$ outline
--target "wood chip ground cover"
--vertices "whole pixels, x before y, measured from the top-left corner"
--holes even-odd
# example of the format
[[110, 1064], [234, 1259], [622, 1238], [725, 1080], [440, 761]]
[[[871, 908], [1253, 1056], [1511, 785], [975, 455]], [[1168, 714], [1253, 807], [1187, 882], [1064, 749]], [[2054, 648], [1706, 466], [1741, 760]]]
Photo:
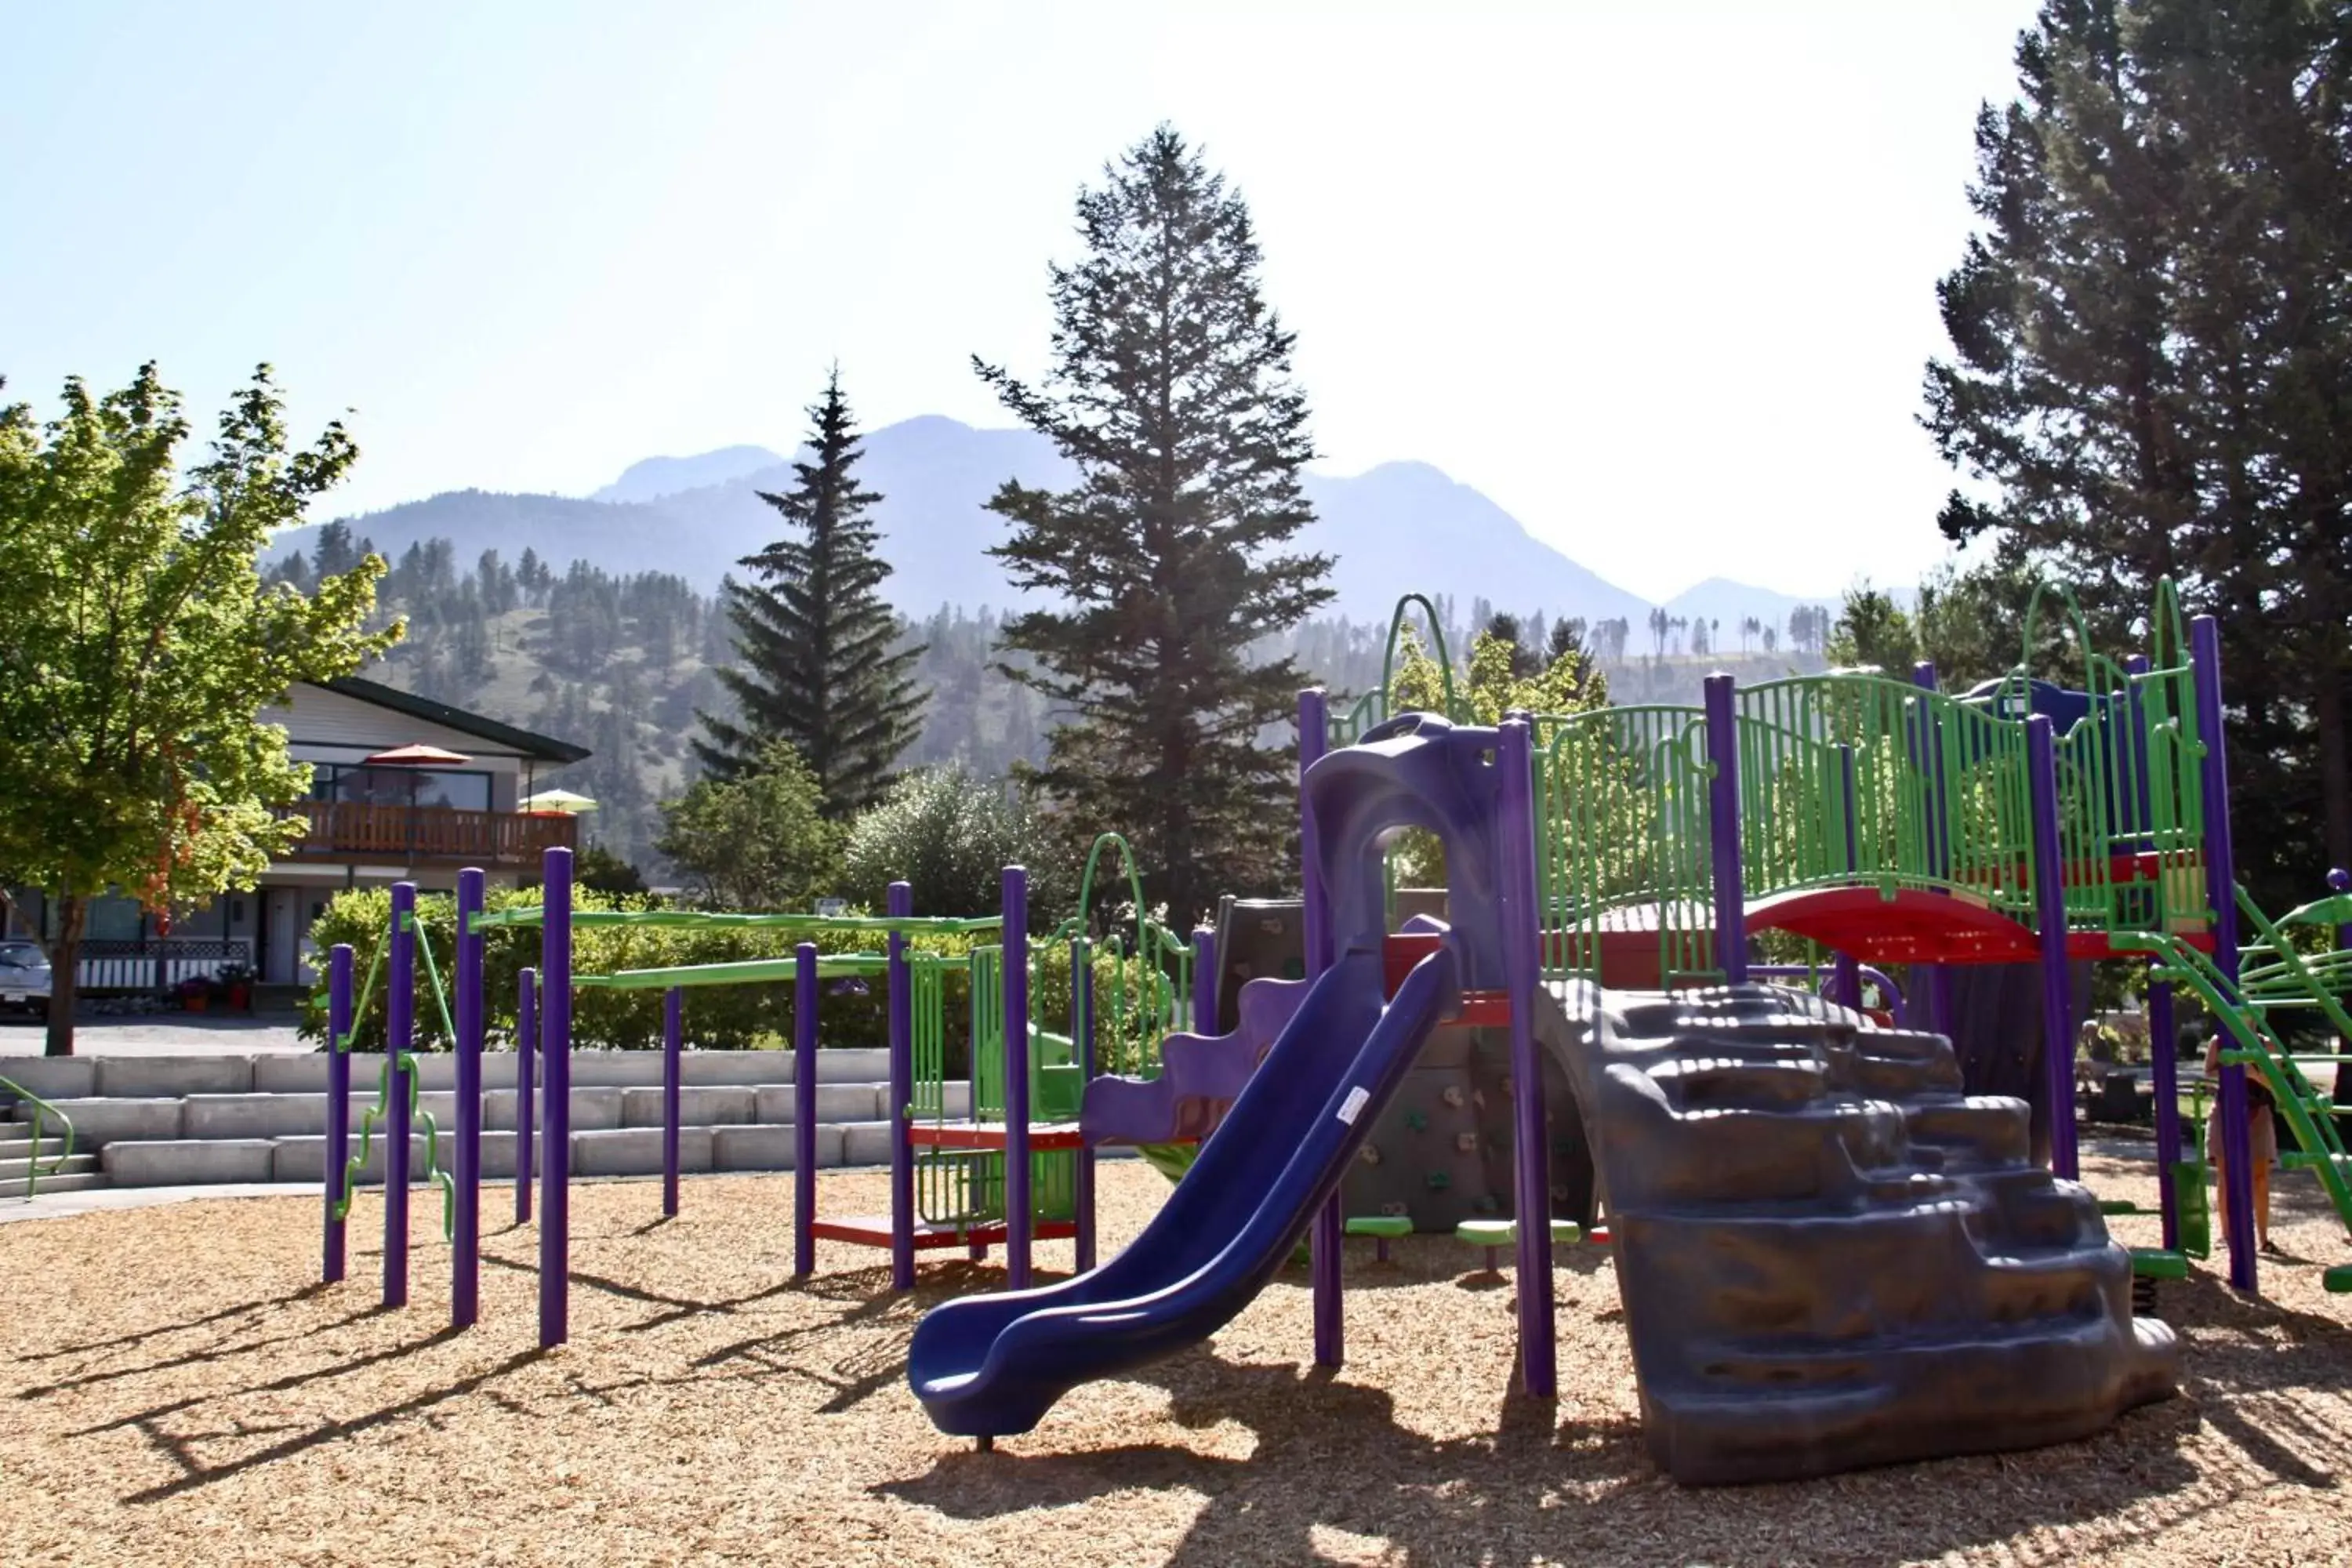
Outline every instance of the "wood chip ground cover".
[[[825, 1246], [814, 1280], [791, 1280], [788, 1178], [720, 1178], [689, 1184], [681, 1217], [661, 1224], [650, 1184], [587, 1184], [574, 1192], [573, 1342], [549, 1355], [535, 1351], [536, 1232], [494, 1226], [486, 1239], [481, 1325], [446, 1333], [447, 1256], [419, 1194], [411, 1307], [377, 1309], [382, 1208], [371, 1194], [354, 1215], [350, 1280], [320, 1288], [314, 1198], [210, 1201], [0, 1226], [0, 1560], [9, 1564], [419, 1563], [1048, 1564], [1423, 1563], [2340, 1563], [2352, 1559], [2352, 1310], [2319, 1290], [2316, 1266], [2346, 1258], [2343, 1236], [2301, 1176], [2282, 1182], [2276, 1237], [2306, 1263], [2267, 1269], [2270, 1301], [2238, 1301], [2211, 1275], [2165, 1289], [2163, 1311], [2187, 1339], [2184, 1398], [2137, 1412], [2094, 1440], [2032, 1453], [1895, 1468], [1801, 1485], [1696, 1492], [1660, 1480], [1645, 1459], [1610, 1262], [1590, 1250], [1561, 1255], [1561, 1399], [1545, 1407], [1514, 1395], [1511, 1289], [1450, 1238], [1414, 1238], [1384, 1268], [1351, 1247], [1347, 1369], [1331, 1378], [1312, 1371], [1306, 1274], [1295, 1268], [1212, 1342], [1128, 1380], [1080, 1388], [1034, 1433], [982, 1455], [935, 1432], [905, 1386], [904, 1346], [928, 1305], [1001, 1280], [994, 1266], [930, 1261], [913, 1298], [893, 1298], [875, 1252]], [[1125, 1162], [1102, 1171], [1105, 1242], [1135, 1235], [1166, 1194], [1160, 1176]], [[878, 1211], [884, 1178], [855, 1172], [823, 1179], [826, 1212]], [[2147, 1165], [2095, 1160], [2086, 1173], [2105, 1194], [2154, 1198]], [[2122, 1218], [2120, 1238], [2152, 1244], [2154, 1220]], [[1048, 1268], [1068, 1267], [1067, 1244], [1042, 1249]]]

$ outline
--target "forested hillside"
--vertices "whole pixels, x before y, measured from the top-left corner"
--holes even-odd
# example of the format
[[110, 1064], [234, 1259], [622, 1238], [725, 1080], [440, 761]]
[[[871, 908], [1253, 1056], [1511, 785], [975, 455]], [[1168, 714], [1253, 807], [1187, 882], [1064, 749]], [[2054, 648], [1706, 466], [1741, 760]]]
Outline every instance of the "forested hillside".
[[[690, 738], [698, 708], [724, 711], [725, 697], [710, 672], [733, 658], [728, 624], [713, 600], [677, 575], [655, 572], [612, 574], [577, 559], [559, 574], [528, 550], [515, 562], [488, 550], [465, 562], [451, 541], [437, 537], [402, 551], [381, 587], [379, 619], [407, 616], [409, 635], [371, 675], [407, 689], [593, 748], [593, 758], [546, 780], [597, 799], [590, 837], [656, 873], [657, 803], [678, 795], [692, 776]], [[916, 676], [933, 694], [921, 736], [903, 759], [906, 766], [957, 763], [992, 777], [1040, 759], [1055, 718], [1037, 695], [998, 672], [996, 615], [944, 606], [906, 626], [907, 640], [923, 645]], [[1776, 653], [1765, 654], [1760, 633], [1741, 651], [1714, 629], [1693, 635], [1688, 624], [1634, 629], [1614, 621], [1579, 628], [1581, 640], [1600, 658], [1618, 700], [1695, 701], [1701, 675], [1720, 666], [1751, 679], [1821, 664], [1817, 647], [1798, 647], [1786, 628], [1775, 628]], [[1336, 616], [1307, 622], [1265, 648], [1267, 658], [1289, 653], [1334, 692], [1350, 698], [1381, 683], [1388, 624]], [[329, 525], [309, 556], [289, 557], [275, 570], [301, 581], [344, 567], [374, 546], [341, 525]], [[1496, 611], [1491, 603], [1437, 597], [1446, 644], [1456, 659]], [[1527, 641], [1542, 647], [1551, 631], [1540, 614], [1526, 623]]]

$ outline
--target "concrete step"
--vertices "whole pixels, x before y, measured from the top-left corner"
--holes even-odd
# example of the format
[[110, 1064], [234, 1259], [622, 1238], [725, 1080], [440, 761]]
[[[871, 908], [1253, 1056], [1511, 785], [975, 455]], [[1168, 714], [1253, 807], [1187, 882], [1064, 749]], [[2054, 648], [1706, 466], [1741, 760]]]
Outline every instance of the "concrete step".
[[[688, 1086], [733, 1087], [788, 1084], [793, 1082], [793, 1056], [788, 1051], [689, 1050], [681, 1058], [681, 1081]], [[663, 1075], [663, 1054], [658, 1048], [629, 1051], [574, 1050], [570, 1057], [572, 1088], [659, 1087]], [[252, 1057], [249, 1080], [239, 1089], [188, 1088], [176, 1092], [324, 1092], [328, 1084], [329, 1057], [320, 1054]], [[843, 1047], [819, 1051], [819, 1083], [887, 1082], [889, 1063], [885, 1048]], [[421, 1087], [428, 1091], [454, 1089], [457, 1058], [445, 1051], [418, 1057]], [[511, 1051], [491, 1051], [482, 1058], [485, 1089], [510, 1089], [516, 1084], [517, 1058]], [[373, 1088], [381, 1073], [381, 1053], [354, 1053], [350, 1057], [352, 1086]], [[26, 1079], [26, 1087], [51, 1099], [50, 1091]], [[544, 1061], [535, 1062], [535, 1075], [544, 1080]], [[179, 1061], [186, 1058], [144, 1058], [150, 1061]]]
[[[183, 1097], [63, 1099], [51, 1103], [72, 1122], [77, 1149], [95, 1150], [116, 1142], [299, 1137], [325, 1132], [329, 1098], [324, 1092], [195, 1093]], [[788, 1125], [794, 1120], [797, 1092], [791, 1085], [681, 1086], [681, 1125], [713, 1126], [761, 1123]], [[572, 1131], [661, 1126], [664, 1100], [659, 1087], [575, 1086], [570, 1096]], [[887, 1121], [887, 1085], [880, 1083], [824, 1083], [816, 1088], [817, 1120], [825, 1124]], [[483, 1127], [488, 1131], [511, 1131], [517, 1123], [517, 1090], [491, 1089], [483, 1095]], [[418, 1094], [416, 1109], [446, 1131], [456, 1127], [456, 1096], [450, 1092], [427, 1090]], [[0, 1139], [28, 1138], [35, 1107], [18, 1103], [0, 1124]], [[373, 1083], [354, 1086], [350, 1112], [353, 1131], [376, 1097]], [[971, 1103], [969, 1084], [947, 1085], [949, 1115], [965, 1115]]]
[[150, 1186], [269, 1182], [274, 1145], [268, 1139], [168, 1140], [110, 1142], [101, 1152], [101, 1163], [117, 1186]]
[[[171, 1140], [182, 1136], [182, 1099], [175, 1097], [109, 1099], [90, 1098], [57, 1100], [50, 1103], [72, 1124], [77, 1147], [94, 1149], [121, 1140]], [[10, 1121], [29, 1126], [37, 1109], [19, 1103], [8, 1112]]]
[[39, 1184], [45, 1187], [54, 1176], [75, 1175], [96, 1173], [100, 1167], [96, 1154], [78, 1153], [61, 1159], [54, 1152], [44, 1153], [37, 1161], [22, 1157], [10, 1157], [15, 1149], [23, 1145], [0, 1147], [0, 1191], [6, 1191], [11, 1184], [21, 1184], [37, 1163]]
[[[274, 1137], [136, 1140], [109, 1143], [96, 1161], [120, 1186], [187, 1185], [267, 1181], [317, 1186], [323, 1184], [326, 1140], [322, 1134], [301, 1133]], [[787, 1123], [742, 1122], [680, 1126], [680, 1167], [683, 1172], [782, 1172], [794, 1169], [795, 1129]], [[651, 1175], [662, 1171], [663, 1130], [656, 1125], [575, 1129], [571, 1137], [571, 1166], [577, 1176]], [[886, 1165], [889, 1160], [891, 1124], [885, 1120], [816, 1124], [816, 1164], [821, 1168]], [[512, 1130], [485, 1130], [480, 1142], [480, 1175], [486, 1184], [512, 1181], [519, 1139]], [[358, 1179], [365, 1186], [383, 1183], [388, 1143], [379, 1126]], [[409, 1167], [419, 1182], [426, 1167], [428, 1141], [420, 1131], [410, 1138]], [[454, 1163], [454, 1149], [446, 1132], [437, 1143], [444, 1166]], [[361, 1149], [355, 1120], [349, 1154]], [[543, 1133], [535, 1141], [542, 1169], [545, 1145]]]
[[[102, 1172], [90, 1171], [53, 1175], [45, 1172], [32, 1188], [35, 1196], [46, 1196], [52, 1194], [88, 1190], [110, 1185], [110, 1178]], [[0, 1178], [0, 1203], [26, 1196], [24, 1183], [17, 1179]]]

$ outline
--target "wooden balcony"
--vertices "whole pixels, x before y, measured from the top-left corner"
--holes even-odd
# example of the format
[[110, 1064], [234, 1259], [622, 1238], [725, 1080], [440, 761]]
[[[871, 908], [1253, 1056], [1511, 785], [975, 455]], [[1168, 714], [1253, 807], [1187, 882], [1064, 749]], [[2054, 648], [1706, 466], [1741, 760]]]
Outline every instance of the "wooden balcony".
[[369, 859], [397, 863], [449, 862], [485, 866], [535, 866], [544, 848], [576, 847], [577, 822], [571, 815], [484, 812], [444, 807], [342, 802], [305, 802], [289, 809], [286, 815], [305, 818], [309, 830], [289, 853], [295, 858]]

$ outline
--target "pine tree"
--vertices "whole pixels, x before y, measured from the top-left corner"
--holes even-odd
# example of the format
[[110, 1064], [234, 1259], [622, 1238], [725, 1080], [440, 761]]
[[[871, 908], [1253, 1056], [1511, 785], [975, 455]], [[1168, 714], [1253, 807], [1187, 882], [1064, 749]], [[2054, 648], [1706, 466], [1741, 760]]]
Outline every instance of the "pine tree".
[[767, 742], [781, 739], [797, 749], [820, 787], [828, 818], [845, 819], [886, 793], [896, 760], [919, 732], [925, 697], [909, 676], [922, 648], [899, 646], [899, 625], [878, 589], [892, 569], [877, 553], [877, 537], [868, 510], [883, 498], [860, 488], [853, 473], [862, 447], [835, 370], [828, 379], [822, 403], [811, 408], [813, 461], [794, 462], [795, 486], [788, 494], [760, 493], [789, 524], [786, 535], [741, 563], [752, 575], [750, 584], [729, 579], [723, 589], [740, 667], [716, 672], [739, 710], [734, 721], [699, 712], [708, 738], [694, 744], [707, 773], [723, 781], [756, 771]]
[[1000, 647], [1032, 658], [1007, 670], [1076, 717], [1053, 733], [1040, 783], [1087, 825], [1128, 832], [1147, 868], [1146, 899], [1165, 901], [1180, 930], [1222, 893], [1270, 889], [1286, 882], [1285, 841], [1295, 829], [1292, 752], [1260, 746], [1257, 737], [1288, 719], [1303, 676], [1290, 657], [1252, 665], [1252, 645], [1294, 626], [1328, 599], [1329, 557], [1285, 550], [1312, 515], [1298, 478], [1311, 454], [1306, 398], [1290, 378], [1294, 338], [1260, 298], [1260, 250], [1244, 202], [1164, 124], [1126, 153], [1076, 204], [1085, 258], [1051, 272], [1055, 357], [1042, 391], [976, 359], [975, 369], [1022, 422], [1049, 437], [1081, 473], [1077, 487], [1056, 494], [1008, 481], [988, 504], [1012, 525], [1009, 539], [993, 551], [1018, 586], [1055, 599], [1006, 623]]
[[2241, 863], [2267, 901], [2306, 896], [2315, 863], [2352, 861], [2352, 474], [2342, 456], [2352, 445], [2352, 169], [2345, 104], [2352, 95], [2352, 32], [2340, 7], [2254, 0], [2051, 0], [2020, 42], [2018, 101], [1979, 113], [1972, 201], [1981, 222], [1939, 293], [1952, 354], [1927, 366], [1926, 424], [1948, 460], [1979, 483], [1978, 500], [1954, 493], [1940, 521], [1956, 541], [1990, 534], [2005, 566], [2040, 566], [2076, 588], [2096, 639], [2119, 650], [2160, 575], [2178, 581], [2190, 609], [2221, 612]]

